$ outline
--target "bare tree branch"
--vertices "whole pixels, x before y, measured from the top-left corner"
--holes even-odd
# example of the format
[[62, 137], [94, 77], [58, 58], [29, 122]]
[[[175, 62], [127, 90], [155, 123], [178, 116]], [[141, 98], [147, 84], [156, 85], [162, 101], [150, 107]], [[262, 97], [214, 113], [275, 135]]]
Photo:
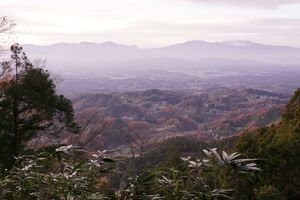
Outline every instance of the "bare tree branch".
[[5, 17], [0, 18], [0, 53], [4, 50], [7, 42], [7, 39], [5, 39], [5, 35], [4, 33], [12, 29], [16, 25], [14, 21], [4, 16]]

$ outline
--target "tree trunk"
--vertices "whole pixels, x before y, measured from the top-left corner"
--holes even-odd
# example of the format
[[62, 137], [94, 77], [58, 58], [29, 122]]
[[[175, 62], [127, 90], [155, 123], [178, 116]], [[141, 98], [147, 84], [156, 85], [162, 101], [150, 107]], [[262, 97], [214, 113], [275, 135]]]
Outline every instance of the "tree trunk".
[[[13, 107], [13, 117], [14, 125], [13, 129], [14, 139], [13, 143], [14, 147], [14, 156], [17, 157], [19, 156], [19, 140], [18, 123], [18, 117], [19, 113], [18, 108], [18, 101], [17, 96], [18, 95], [14, 94]], [[18, 66], [19, 64], [18, 59], [16, 59], [15, 64], [15, 84], [16, 88], [18, 84]]]
[[18, 111], [17, 98], [15, 95], [14, 100], [13, 117], [14, 125], [13, 129], [14, 139], [13, 143], [14, 147], [13, 146], [14, 150], [14, 155], [16, 158], [19, 154], [19, 141], [18, 124]]

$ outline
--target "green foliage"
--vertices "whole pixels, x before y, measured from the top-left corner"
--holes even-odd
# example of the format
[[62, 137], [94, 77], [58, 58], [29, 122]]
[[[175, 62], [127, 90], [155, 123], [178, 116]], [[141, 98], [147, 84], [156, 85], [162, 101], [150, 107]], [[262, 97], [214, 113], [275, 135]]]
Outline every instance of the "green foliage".
[[282, 122], [278, 125], [273, 125], [269, 127], [262, 128], [255, 133], [245, 133], [240, 139], [237, 145], [237, 150], [251, 156], [262, 158], [262, 165], [261, 167], [264, 173], [257, 174], [253, 179], [251, 186], [248, 192], [256, 193], [256, 198], [269, 199], [295, 199], [299, 199], [300, 195], [299, 191], [300, 185], [300, 158], [299, 160], [300, 151], [300, 89], [298, 89], [287, 105], [282, 117]]
[[151, 171], [147, 171], [147, 172], [142, 173], [134, 177], [129, 177], [125, 188], [119, 192], [119, 195], [120, 199], [160, 199], [160, 198], [159, 194], [152, 195], [153, 189], [152, 191], [154, 181], [157, 175], [157, 174]]
[[222, 152], [222, 156], [218, 153], [216, 149], [211, 149], [209, 150], [204, 150], [204, 154], [202, 159], [195, 159], [190, 156], [186, 158], [181, 158], [185, 166], [185, 169], [179, 170], [172, 168], [168, 168], [164, 170], [161, 170], [155, 173], [151, 172], [142, 173], [135, 177], [130, 179], [129, 183], [125, 189], [121, 193], [121, 199], [170, 199], [174, 200], [178, 199], [219, 199], [230, 198], [234, 188], [229, 188], [227, 183], [230, 182], [230, 179], [239, 177], [244, 178], [252, 173], [251, 172], [260, 170], [255, 163], [252, 162], [256, 159], [246, 159], [241, 154], [235, 153], [229, 155], [224, 151]]
[[[64, 199], [66, 200], [105, 199], [105, 190], [106, 178], [104, 175], [109, 173], [114, 165], [113, 160], [105, 157], [102, 152], [98, 152], [91, 155], [86, 150], [70, 145], [57, 148], [53, 151], [43, 151], [37, 154], [31, 154], [23, 155], [17, 158], [15, 165], [11, 170], [2, 175], [0, 183], [0, 199], [12, 199], [16, 200], [21, 199]], [[85, 157], [91, 157], [90, 159], [86, 159]]]
[[178, 137], [176, 138], [172, 138], [165, 141], [160, 144], [156, 147], [154, 151], [151, 151], [141, 158], [137, 159], [137, 165], [139, 169], [146, 168], [144, 167], [151, 169], [156, 168], [161, 169], [166, 168], [170, 168], [174, 167], [178, 170], [184, 169], [182, 160], [180, 158], [181, 155], [189, 155], [193, 156], [195, 154], [199, 154], [204, 148], [208, 148], [216, 144], [210, 144], [206, 142], [201, 142], [191, 139], [183, 137]]
[[[47, 131], [48, 133], [55, 132], [69, 131], [76, 132], [78, 128], [73, 120], [74, 114], [71, 101], [61, 95], [57, 95], [55, 89], [55, 85], [48, 72], [42, 68], [33, 66], [20, 46], [18, 44], [11, 46], [12, 55], [9, 67], [10, 69], [5, 79], [1, 80], [0, 91], [0, 157], [5, 168], [9, 168], [14, 160], [13, 156], [17, 156], [24, 150], [26, 143], [35, 137], [40, 131]], [[14, 63], [14, 71], [12, 68]]]

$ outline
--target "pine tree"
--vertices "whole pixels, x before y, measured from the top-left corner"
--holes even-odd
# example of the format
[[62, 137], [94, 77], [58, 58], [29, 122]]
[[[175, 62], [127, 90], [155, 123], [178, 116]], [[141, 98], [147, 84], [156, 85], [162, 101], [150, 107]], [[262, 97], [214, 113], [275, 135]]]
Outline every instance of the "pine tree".
[[6, 165], [5, 167], [9, 167], [14, 161], [14, 157], [17, 157], [25, 149], [27, 142], [34, 138], [39, 132], [44, 131], [50, 133], [53, 127], [58, 131], [57, 127], [60, 127], [59, 131], [68, 131], [75, 132], [78, 130], [73, 118], [74, 118], [74, 114], [71, 101], [65, 98], [64, 96], [56, 94], [55, 85], [50, 77], [49, 72], [39, 67], [34, 67], [23, 51], [21, 46], [16, 44], [11, 47], [12, 54], [10, 62], [10, 75], [7, 81], [2, 81], [0, 92], [0, 157]]

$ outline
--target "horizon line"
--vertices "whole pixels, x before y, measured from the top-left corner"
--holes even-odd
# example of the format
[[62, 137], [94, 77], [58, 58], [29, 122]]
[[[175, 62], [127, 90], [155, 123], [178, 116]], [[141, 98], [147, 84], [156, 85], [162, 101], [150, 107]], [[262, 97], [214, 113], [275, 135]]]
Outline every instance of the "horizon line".
[[77, 44], [93, 44], [98, 45], [109, 44], [113, 44], [122, 46], [133, 47], [141, 49], [151, 49], [162, 48], [172, 46], [194, 42], [200, 42], [213, 44], [216, 43], [243, 42], [251, 44], [251, 43], [254, 44], [270, 46], [286, 47], [293, 48], [300, 48], [300, 47], [281, 44], [268, 43], [260, 42], [249, 40], [239, 40], [241, 39], [233, 40], [213, 41], [202, 40], [198, 39], [200, 40], [189, 40], [181, 42], [173, 43], [172, 43], [165, 45], [154, 47], [141, 47], [135, 44], [128, 44], [120, 43], [112, 41], [95, 42], [91, 41], [68, 42], [58, 42], [47, 44], [36, 44], [24, 43], [20, 43], [21, 45], [25, 45], [42, 46], [47, 47], [64, 44], [68, 44], [66, 45], [72, 44], [76, 45]]

